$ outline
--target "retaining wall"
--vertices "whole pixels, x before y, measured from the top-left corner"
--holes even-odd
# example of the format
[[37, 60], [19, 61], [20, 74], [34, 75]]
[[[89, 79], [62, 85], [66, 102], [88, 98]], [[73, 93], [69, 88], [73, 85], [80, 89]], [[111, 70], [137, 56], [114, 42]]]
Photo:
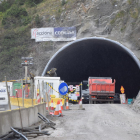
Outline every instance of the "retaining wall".
[[[46, 114], [46, 103], [42, 103], [44, 104], [35, 105], [37, 106], [27, 108], [23, 108], [19, 110], [19, 109], [12, 110], [13, 111], [8, 111], [0, 112], [0, 135], [6, 134], [7, 132], [11, 130], [10, 127], [21, 127], [21, 121], [22, 118], [22, 123], [23, 127], [27, 127], [32, 125], [33, 124], [34, 124], [41, 120], [38, 118], [38, 114], [37, 114], [38, 112], [45, 116]], [[20, 118], [20, 113], [21, 111], [21, 119]]]

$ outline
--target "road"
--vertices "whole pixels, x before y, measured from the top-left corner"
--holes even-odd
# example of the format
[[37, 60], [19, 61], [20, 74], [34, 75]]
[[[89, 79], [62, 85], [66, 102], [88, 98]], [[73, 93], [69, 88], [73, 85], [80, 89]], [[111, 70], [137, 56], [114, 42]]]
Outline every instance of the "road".
[[72, 110], [67, 111], [63, 111], [63, 117], [57, 117], [55, 122], [56, 122], [56, 130], [49, 129], [45, 129], [47, 130], [51, 133], [52, 133], [49, 137], [47, 136], [41, 136], [33, 140], [86, 140], [136, 140], [140, 140], [140, 115], [133, 111], [130, 107], [130, 105], [112, 104], [96, 104], [88, 105], [90, 104], [85, 104], [82, 106], [86, 109], [84, 110], [78, 110], [78, 105], [69, 106]]

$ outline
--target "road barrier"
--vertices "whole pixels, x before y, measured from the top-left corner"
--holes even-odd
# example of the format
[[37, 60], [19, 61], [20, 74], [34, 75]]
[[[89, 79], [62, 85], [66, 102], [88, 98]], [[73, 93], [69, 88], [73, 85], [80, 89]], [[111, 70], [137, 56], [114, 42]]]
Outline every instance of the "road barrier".
[[64, 105], [65, 100], [62, 98], [51, 98], [50, 103], [49, 101], [49, 106], [51, 106], [52, 99], [53, 101], [53, 105], [55, 109], [58, 101], [58, 100], [62, 100], [62, 105]]
[[[10, 99], [11, 105], [20, 106], [22, 106], [23, 108], [23, 102], [22, 98], [10, 97]], [[32, 106], [32, 99], [24, 99], [24, 107], [30, 107]], [[36, 104], [37, 100], [35, 99], [33, 99], [33, 105], [37, 105], [37, 102]]]
[[[18, 106], [19, 106], [23, 107], [23, 105], [22, 98], [10, 97], [10, 99], [11, 105]], [[51, 106], [52, 99], [53, 101], [54, 108], [56, 108], [57, 101], [61, 99], [62, 101], [62, 105], [64, 105], [64, 99], [62, 98], [51, 98], [50, 103], [49, 101], [49, 106]], [[30, 107], [32, 106], [32, 99], [24, 99], [24, 107]], [[37, 105], [37, 99], [33, 99], [33, 105]]]
[[[45, 103], [43, 103], [41, 104], [33, 106], [35, 107], [21, 108], [19, 112], [19, 109], [15, 109], [10, 111], [6, 111], [0, 112], [0, 135], [4, 135], [5, 134], [9, 131], [10, 131], [10, 127], [12, 126], [13, 127], [18, 127], [22, 128], [22, 126], [25, 127], [28, 127], [40, 121], [40, 119], [39, 119], [37, 114], [38, 112], [45, 116], [46, 114], [46, 110]], [[22, 121], [22, 125], [21, 124], [21, 119]]]
[[[65, 99], [68, 99], [68, 95], [69, 94], [70, 94], [77, 89], [72, 89], [74, 90], [69, 92], [69, 93], [62, 97]], [[60, 94], [57, 90], [56, 90], [47, 82], [45, 83], [51, 87], [49, 88], [51, 88], [56, 92]], [[69, 100], [76, 102], [79, 102], [79, 100], [75, 100], [69, 99]], [[83, 84], [79, 84], [79, 86], [81, 85]], [[51, 96], [52, 96], [52, 95], [51, 94]]]

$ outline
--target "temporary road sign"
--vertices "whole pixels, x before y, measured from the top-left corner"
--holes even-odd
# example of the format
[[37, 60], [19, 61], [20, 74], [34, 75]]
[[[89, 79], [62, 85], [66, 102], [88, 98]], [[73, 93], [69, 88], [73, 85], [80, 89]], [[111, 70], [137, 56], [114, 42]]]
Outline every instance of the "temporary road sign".
[[121, 86], [120, 90], [123, 95], [124, 92], [124, 88], [125, 87]]
[[62, 82], [59, 86], [59, 93], [62, 95], [66, 95], [68, 91], [68, 87], [66, 83], [64, 82]]
[[76, 90], [77, 92], [80, 91], [79, 85], [76, 85]]
[[121, 104], [125, 104], [126, 102], [126, 98], [125, 94], [120, 94], [120, 98]]
[[73, 91], [73, 85], [69, 85], [70, 92], [71, 91]]

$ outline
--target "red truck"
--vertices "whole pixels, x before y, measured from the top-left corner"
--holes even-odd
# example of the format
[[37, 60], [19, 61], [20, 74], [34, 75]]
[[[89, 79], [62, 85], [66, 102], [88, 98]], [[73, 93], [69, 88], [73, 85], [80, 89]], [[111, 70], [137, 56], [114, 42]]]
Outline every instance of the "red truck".
[[88, 81], [89, 87], [89, 104], [93, 104], [92, 103], [96, 104], [97, 102], [100, 103], [106, 103], [104, 102], [112, 103], [114, 102], [115, 88], [115, 78], [113, 83], [112, 84], [112, 79], [109, 77], [89, 77]]

